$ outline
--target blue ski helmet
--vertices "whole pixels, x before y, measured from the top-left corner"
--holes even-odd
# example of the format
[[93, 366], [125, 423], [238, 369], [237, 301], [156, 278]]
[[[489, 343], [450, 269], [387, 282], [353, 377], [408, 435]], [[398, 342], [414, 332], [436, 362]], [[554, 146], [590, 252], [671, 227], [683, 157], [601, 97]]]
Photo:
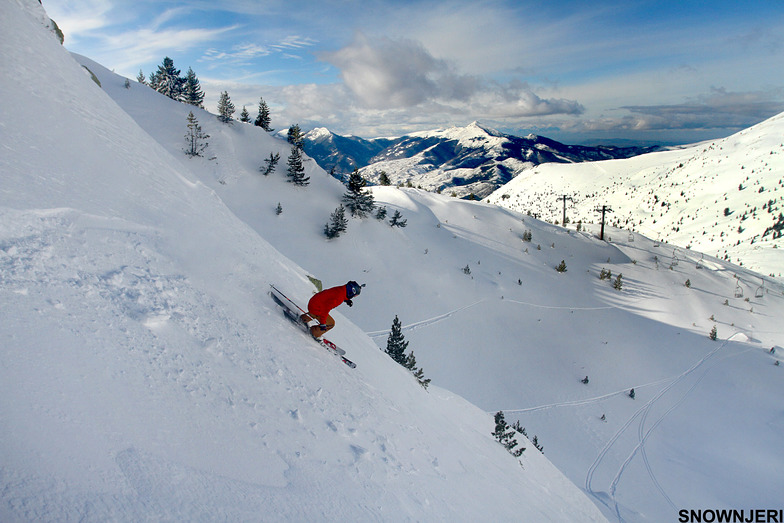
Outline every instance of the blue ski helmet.
[[350, 299], [360, 294], [361, 290], [361, 286], [357, 282], [353, 281], [349, 281], [346, 286], [347, 298]]

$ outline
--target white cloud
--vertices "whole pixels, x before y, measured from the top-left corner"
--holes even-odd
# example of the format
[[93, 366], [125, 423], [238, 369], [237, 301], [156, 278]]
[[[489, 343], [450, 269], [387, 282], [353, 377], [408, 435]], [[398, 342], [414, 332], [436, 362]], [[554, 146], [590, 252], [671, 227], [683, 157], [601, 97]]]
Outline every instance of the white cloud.
[[459, 110], [472, 113], [476, 116], [515, 117], [551, 114], [578, 114], [584, 109], [574, 100], [540, 98], [527, 84], [520, 82], [501, 83], [488, 81], [478, 76], [457, 73], [452, 63], [433, 57], [423, 45], [413, 40], [382, 38], [371, 39], [359, 33], [351, 44], [333, 53], [323, 53], [322, 58], [338, 68], [345, 86], [355, 98], [358, 106], [375, 110], [417, 108], [421, 110], [434, 110], [447, 113]]

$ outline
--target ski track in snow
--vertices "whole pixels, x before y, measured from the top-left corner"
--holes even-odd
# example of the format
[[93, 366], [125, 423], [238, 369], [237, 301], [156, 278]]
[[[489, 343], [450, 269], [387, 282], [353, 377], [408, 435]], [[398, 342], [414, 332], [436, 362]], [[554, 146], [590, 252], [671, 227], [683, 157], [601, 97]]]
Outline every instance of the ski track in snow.
[[[402, 331], [409, 331], [428, 326], [438, 323], [449, 318], [455, 314], [475, 306], [486, 301], [488, 299], [483, 299], [476, 302], [428, 319], [402, 326]], [[388, 330], [368, 332], [364, 333], [373, 339], [389, 335], [391, 331], [387, 329]]]
[[[696, 388], [710, 369], [705, 369], [688, 390], [668, 409], [661, 415], [646, 432], [645, 427], [652, 407], [676, 385], [688, 377], [725, 347], [737, 333], [737, 331], [720, 345], [681, 374], [673, 379], [623, 424], [620, 428], [607, 442], [589, 468], [585, 480], [585, 490], [598, 501], [613, 510], [619, 522], [625, 521], [620, 512], [620, 508], [616, 498], [617, 488], [627, 467], [636, 455], [640, 453], [649, 476], [659, 492], [673, 509], [678, 509], [656, 478], [654, 474], [644, 448], [647, 440], [651, 434], [668, 415], [684, 402]], [[618, 440], [634, 422], [639, 417], [638, 431], [638, 442], [624, 461], [610, 484], [609, 491], [612, 507], [591, 487], [595, 473], [609, 452]]]

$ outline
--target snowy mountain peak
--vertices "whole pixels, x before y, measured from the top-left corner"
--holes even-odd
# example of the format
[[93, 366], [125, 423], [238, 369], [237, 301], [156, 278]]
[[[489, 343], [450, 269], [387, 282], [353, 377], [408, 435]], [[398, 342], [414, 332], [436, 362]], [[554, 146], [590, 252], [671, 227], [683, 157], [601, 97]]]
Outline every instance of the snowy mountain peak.
[[331, 140], [334, 134], [325, 127], [319, 127], [313, 129], [305, 134], [304, 137], [306, 139], [314, 142], [318, 141]]

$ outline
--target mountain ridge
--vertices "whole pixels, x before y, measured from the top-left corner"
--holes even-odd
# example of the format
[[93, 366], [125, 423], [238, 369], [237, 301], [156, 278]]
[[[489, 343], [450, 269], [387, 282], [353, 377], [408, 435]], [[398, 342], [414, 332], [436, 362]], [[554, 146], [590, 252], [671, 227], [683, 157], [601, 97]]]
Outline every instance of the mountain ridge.
[[357, 168], [370, 183], [379, 184], [382, 171], [386, 174], [392, 184], [414, 186], [437, 192], [445, 191], [461, 198], [483, 198], [527, 168], [546, 162], [579, 162], [613, 158], [624, 158], [659, 149], [656, 147], [627, 147], [566, 145], [548, 138], [531, 134], [521, 137], [507, 134], [485, 126], [475, 121], [468, 125], [414, 132], [397, 138], [384, 138], [368, 139], [341, 136], [320, 127], [304, 134], [304, 151], [326, 170], [334, 170], [339, 177]]

